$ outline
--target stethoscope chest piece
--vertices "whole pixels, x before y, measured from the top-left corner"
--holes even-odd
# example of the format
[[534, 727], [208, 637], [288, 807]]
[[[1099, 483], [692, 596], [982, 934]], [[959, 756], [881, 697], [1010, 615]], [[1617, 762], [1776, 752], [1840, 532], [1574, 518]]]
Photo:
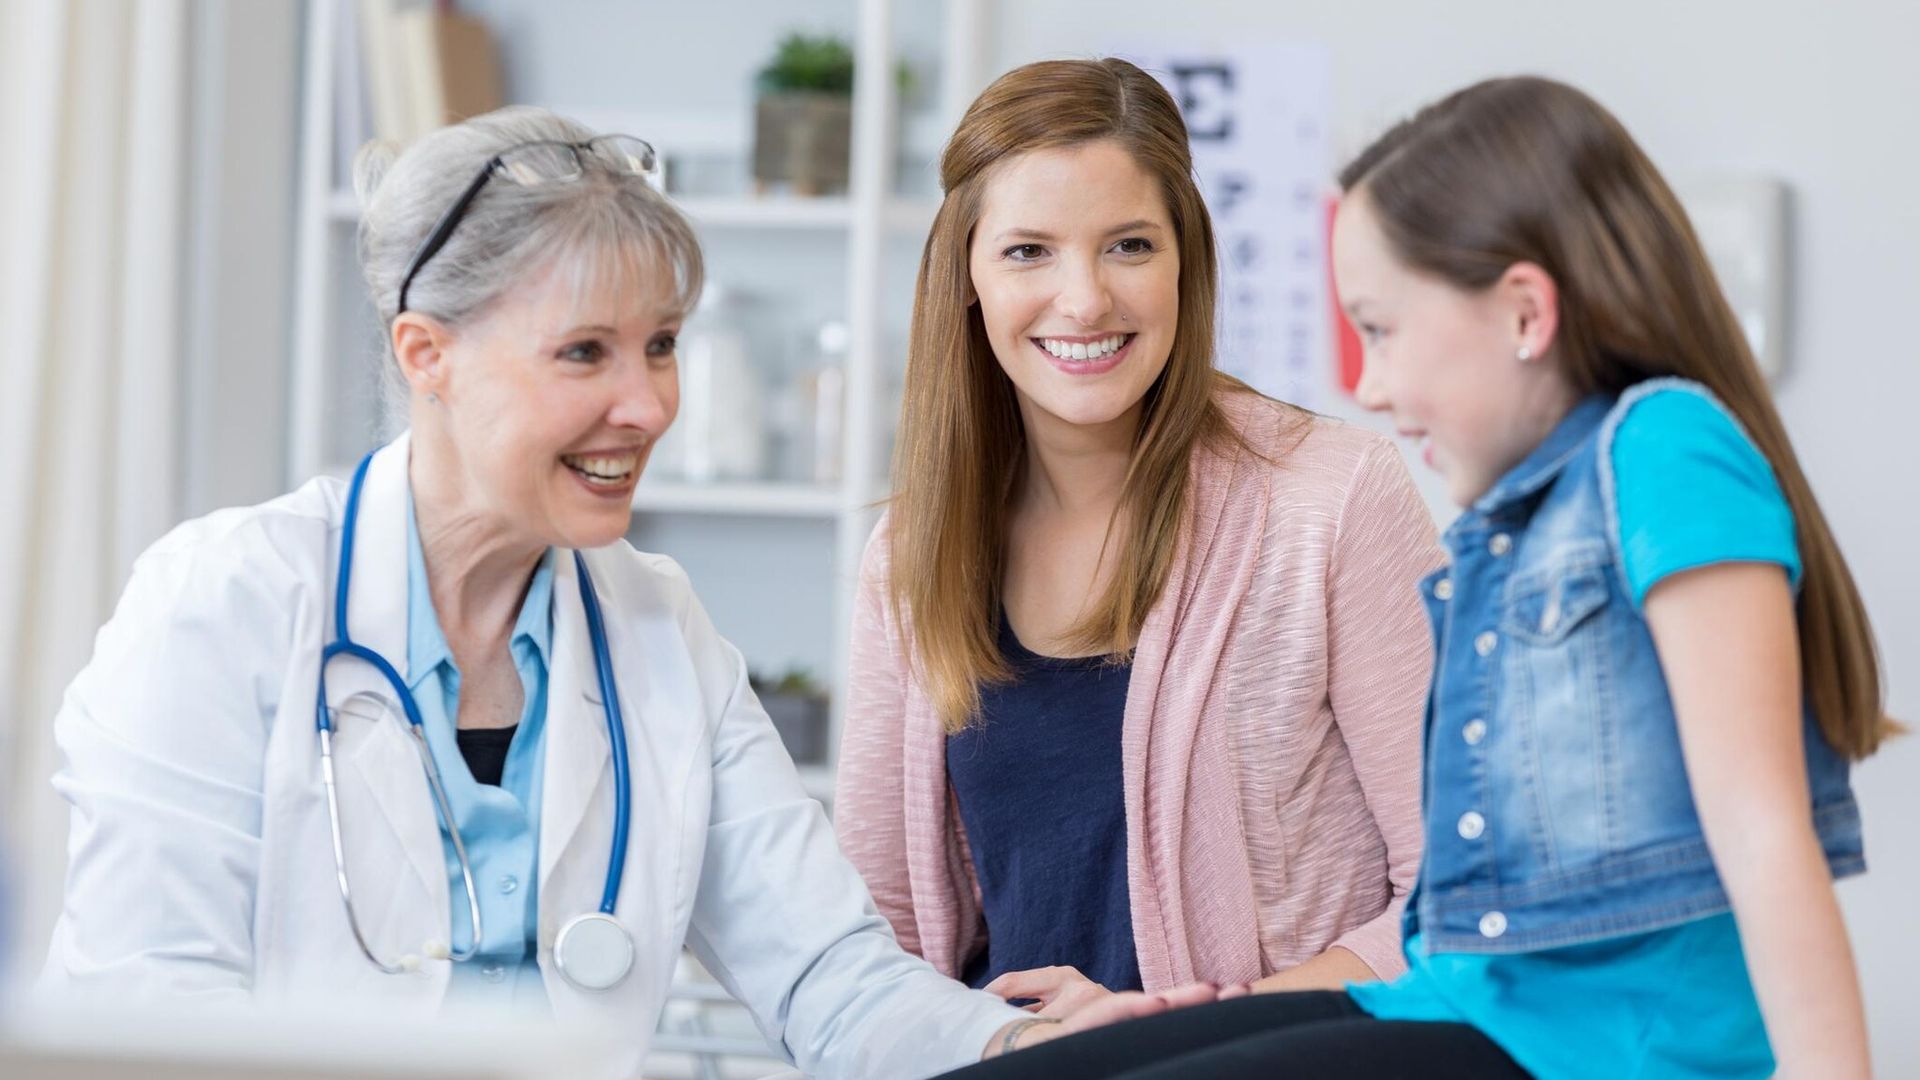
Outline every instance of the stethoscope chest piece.
[[583, 991], [605, 991], [625, 980], [633, 965], [635, 950], [631, 936], [614, 917], [600, 912], [578, 915], [562, 927], [555, 939], [552, 956], [556, 968], [569, 984]]

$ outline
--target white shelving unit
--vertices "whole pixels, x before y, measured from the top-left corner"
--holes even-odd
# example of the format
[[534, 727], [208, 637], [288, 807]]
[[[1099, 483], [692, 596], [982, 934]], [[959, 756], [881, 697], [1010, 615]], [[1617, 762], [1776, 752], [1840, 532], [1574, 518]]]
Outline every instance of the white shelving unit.
[[[708, 245], [831, 243], [844, 257], [844, 319], [848, 325], [841, 480], [831, 485], [770, 482], [700, 484], [643, 478], [635, 497], [636, 529], [696, 527], [721, 540], [738, 540], [728, 530], [765, 530], [782, 521], [831, 529], [832, 543], [821, 543], [820, 575], [831, 575], [832, 611], [819, 611], [818, 632], [833, 642], [828, 669], [818, 673], [833, 699], [828, 762], [837, 755], [847, 632], [858, 562], [886, 485], [885, 449], [894, 417], [887, 415], [887, 380], [900, 361], [887, 337], [886, 316], [905, 317], [884, 307], [887, 251], [919, 242], [938, 207], [937, 199], [894, 191], [902, 127], [895, 64], [895, 0], [847, 0], [855, 17], [856, 85], [849, 193], [838, 197], [675, 196]], [[288, 459], [293, 483], [323, 471], [342, 473], [374, 440], [375, 376], [367, 357], [379, 335], [363, 299], [345, 287], [360, 210], [353, 192], [340, 189], [335, 148], [338, 53], [360, 43], [340, 40], [341, 6], [359, 0], [308, 0]], [[918, 152], [930, 153], [984, 82], [986, 0], [945, 0], [941, 17], [938, 94], [934, 114], [915, 117], [905, 136]], [[630, 114], [669, 156], [682, 146], [706, 150], [728, 146], [744, 157], [750, 132], [738, 114], [700, 113], [637, 100]], [[803, 769], [808, 788], [830, 800], [834, 773], [830, 765]]]
[[[850, 228], [856, 212], [856, 206], [852, 199], [843, 197], [796, 198], [792, 197], [698, 197], [678, 200], [678, 205], [698, 228], [748, 228], [844, 230]], [[938, 208], [938, 200], [890, 198], [882, 207], [884, 226], [893, 231], [922, 234], [928, 229]]]
[[648, 482], [643, 479], [635, 493], [633, 504], [636, 511], [648, 513], [693, 513], [717, 515], [832, 518], [839, 514], [841, 505], [839, 488], [827, 485], [723, 483]]

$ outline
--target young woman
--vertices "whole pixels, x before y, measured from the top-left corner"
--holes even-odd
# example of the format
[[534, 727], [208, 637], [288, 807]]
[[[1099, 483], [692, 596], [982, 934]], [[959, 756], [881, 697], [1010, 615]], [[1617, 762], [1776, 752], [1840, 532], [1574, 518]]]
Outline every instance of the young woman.
[[1431, 521], [1387, 440], [1264, 398], [1214, 370], [1215, 243], [1176, 104], [1151, 76], [1112, 59], [1037, 63], [1004, 75], [971, 106], [942, 157], [944, 197], [920, 265], [892, 505], [870, 544], [860, 589], [837, 815], [843, 843], [903, 942], [945, 972], [1061, 1016], [1110, 990], [1169, 987], [1194, 979], [1275, 989], [1390, 977], [1403, 970], [1397, 921], [1418, 862], [1418, 730], [1431, 653], [1414, 585], [1440, 563]]

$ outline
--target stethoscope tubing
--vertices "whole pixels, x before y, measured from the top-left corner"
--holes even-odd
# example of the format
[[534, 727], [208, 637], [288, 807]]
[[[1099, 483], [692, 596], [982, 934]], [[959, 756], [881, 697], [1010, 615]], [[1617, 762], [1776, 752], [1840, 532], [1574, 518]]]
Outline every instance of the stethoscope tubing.
[[[345, 855], [332, 747], [334, 726], [326, 707], [326, 668], [335, 659], [344, 656], [364, 661], [375, 669], [394, 692], [408, 721], [408, 729], [424, 767], [439, 814], [454, 848], [469, 909], [472, 933], [468, 948], [446, 953], [445, 958], [463, 962], [477, 955], [483, 939], [481, 908], [470, 860], [438, 768], [424, 734], [424, 723], [415, 698], [396, 669], [379, 652], [351, 640], [347, 615], [358, 511], [364, 480], [374, 455], [370, 453], [358, 464], [349, 486], [334, 604], [336, 641], [323, 648], [316, 697], [316, 720], [337, 882], [354, 939], [367, 958], [384, 973], [397, 974], [416, 969], [409, 956], [397, 965], [382, 961], [374, 952], [357, 920]], [[631, 803], [630, 774], [624, 726], [602, 612], [582, 553], [573, 554], [607, 722], [615, 789], [615, 817], [608, 872], [599, 911], [611, 919], [617, 904], [628, 844]]]
[[613, 674], [609, 647], [599, 604], [582, 554], [576, 550], [574, 554], [583, 606], [595, 655], [596, 667], [607, 716], [616, 805], [609, 867], [599, 911], [613, 916], [622, 880], [628, 843], [631, 793], [628, 757], [624, 725], [615, 719], [623, 715]]

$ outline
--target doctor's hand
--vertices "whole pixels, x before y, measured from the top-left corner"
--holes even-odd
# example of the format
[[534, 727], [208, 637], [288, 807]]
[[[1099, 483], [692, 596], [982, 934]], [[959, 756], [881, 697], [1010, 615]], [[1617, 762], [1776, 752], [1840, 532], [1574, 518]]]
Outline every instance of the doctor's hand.
[[1069, 971], [1100, 992], [1067, 1016], [1055, 1018], [1042, 1015], [1010, 1023], [997, 1032], [983, 1053], [983, 1058], [991, 1058], [1013, 1050], [1025, 1049], [1058, 1038], [1081, 1033], [1113, 1023], [1156, 1015], [1176, 1009], [1244, 996], [1251, 991], [1244, 985], [1222, 988], [1210, 983], [1196, 983], [1154, 993], [1132, 991], [1110, 992], [1070, 969], [1040, 969]]

